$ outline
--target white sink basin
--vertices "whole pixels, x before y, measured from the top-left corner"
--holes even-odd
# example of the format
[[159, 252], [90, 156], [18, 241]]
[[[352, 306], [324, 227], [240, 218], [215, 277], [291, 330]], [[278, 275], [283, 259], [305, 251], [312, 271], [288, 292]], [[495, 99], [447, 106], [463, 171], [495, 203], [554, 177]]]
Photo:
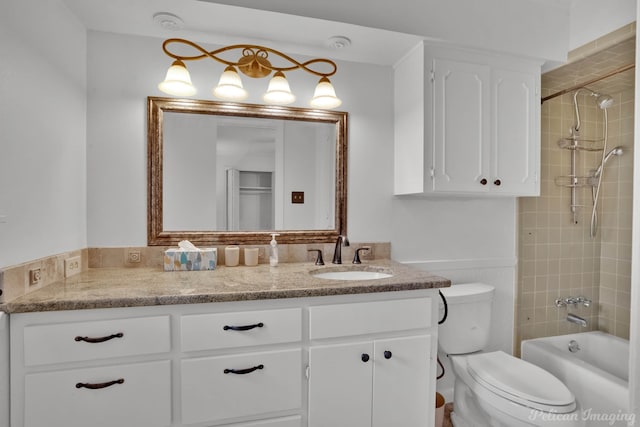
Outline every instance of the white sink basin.
[[313, 277], [322, 279], [333, 280], [372, 280], [388, 278], [394, 276], [388, 273], [377, 271], [371, 271], [351, 270], [348, 271], [335, 271], [317, 272], [312, 274]]

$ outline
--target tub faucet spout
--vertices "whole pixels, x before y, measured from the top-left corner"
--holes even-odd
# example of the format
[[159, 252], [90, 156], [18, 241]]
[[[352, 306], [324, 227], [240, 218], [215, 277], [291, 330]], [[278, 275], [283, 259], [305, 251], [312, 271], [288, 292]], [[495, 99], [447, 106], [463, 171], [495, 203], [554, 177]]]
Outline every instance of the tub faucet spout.
[[579, 325], [583, 327], [587, 327], [588, 325], [587, 320], [577, 315], [575, 315], [571, 313], [569, 313], [566, 320], [572, 323], [578, 324]]

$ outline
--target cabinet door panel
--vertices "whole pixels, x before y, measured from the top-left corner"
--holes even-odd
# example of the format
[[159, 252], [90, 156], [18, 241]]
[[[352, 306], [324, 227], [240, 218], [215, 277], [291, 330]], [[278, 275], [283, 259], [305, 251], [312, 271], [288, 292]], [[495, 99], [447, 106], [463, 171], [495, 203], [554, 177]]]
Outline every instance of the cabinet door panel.
[[477, 192], [488, 191], [488, 186], [481, 185], [480, 181], [488, 175], [490, 126], [488, 118], [490, 106], [489, 100], [490, 68], [484, 65], [441, 59], [433, 59], [434, 75], [434, 191], [468, 192]]
[[[169, 360], [145, 363], [29, 374], [25, 376], [25, 392], [24, 427], [88, 427], [158, 427], [171, 425], [171, 368]], [[78, 388], [77, 383], [98, 384], [108, 383], [120, 379], [125, 381], [98, 389]]]
[[[538, 188], [539, 116], [539, 98], [536, 94], [536, 79], [534, 75], [525, 73], [506, 70], [495, 70], [493, 86], [493, 127], [495, 134], [492, 139], [492, 158], [494, 159], [490, 181], [493, 191], [501, 193], [519, 195], [535, 195], [539, 192]], [[496, 180], [500, 180], [500, 185], [495, 184]]]
[[[359, 343], [319, 346], [311, 347], [309, 351], [309, 364], [310, 368], [309, 387], [309, 427], [371, 427], [372, 381], [373, 364], [372, 343], [368, 342]], [[369, 356], [369, 360], [364, 362], [362, 358], [363, 353]]]
[[433, 408], [434, 397], [430, 392], [429, 379], [432, 378], [431, 371], [431, 335], [425, 335], [374, 341], [374, 355], [373, 420], [372, 427], [407, 426], [427, 426], [432, 424], [434, 415]]

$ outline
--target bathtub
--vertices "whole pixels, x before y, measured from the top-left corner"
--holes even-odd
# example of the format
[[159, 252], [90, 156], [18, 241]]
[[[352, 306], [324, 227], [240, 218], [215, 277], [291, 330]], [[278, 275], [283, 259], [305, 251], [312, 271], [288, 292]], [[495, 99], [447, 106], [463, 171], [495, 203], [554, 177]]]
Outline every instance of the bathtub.
[[[572, 391], [581, 410], [581, 416], [587, 426], [626, 426], [629, 420], [636, 426], [634, 415], [629, 413], [629, 390], [628, 385], [629, 341], [600, 331], [589, 332], [542, 338], [523, 341], [521, 345], [521, 358], [539, 366], [556, 376]], [[574, 350], [570, 351], [571, 346]]]

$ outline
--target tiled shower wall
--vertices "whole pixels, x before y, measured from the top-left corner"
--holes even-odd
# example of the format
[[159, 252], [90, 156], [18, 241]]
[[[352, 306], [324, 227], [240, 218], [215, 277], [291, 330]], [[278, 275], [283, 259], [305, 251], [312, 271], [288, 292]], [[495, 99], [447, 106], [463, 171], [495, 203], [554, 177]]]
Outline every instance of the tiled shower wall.
[[[588, 87], [594, 90], [611, 95], [615, 102], [608, 110], [608, 134], [607, 151], [617, 146], [624, 146], [624, 155], [611, 157], [606, 165], [601, 184], [598, 213], [599, 224], [596, 237], [590, 238], [592, 202], [592, 188], [589, 184], [576, 189], [577, 212], [575, 218], [570, 210], [571, 193], [566, 176], [570, 174], [571, 150], [559, 148], [558, 141], [569, 136], [574, 122], [573, 92], [545, 101], [542, 106], [541, 197], [519, 199], [519, 260], [517, 310], [516, 354], [521, 340], [598, 329], [627, 338], [629, 333], [629, 322], [633, 153], [633, 69]], [[587, 80], [594, 75], [603, 74], [617, 61], [626, 62], [636, 54], [632, 38], [607, 48], [596, 55], [575, 62], [573, 69], [554, 71], [542, 79], [542, 97]], [[578, 96], [582, 123], [579, 136], [588, 139], [602, 139], [604, 124], [603, 111], [596, 107], [594, 98], [582, 93]], [[593, 152], [580, 150], [576, 152], [576, 175], [589, 176], [600, 163], [602, 151]], [[591, 306], [556, 307], [555, 299], [582, 295], [592, 300]], [[588, 327], [584, 328], [566, 321], [568, 312], [587, 318]]]

